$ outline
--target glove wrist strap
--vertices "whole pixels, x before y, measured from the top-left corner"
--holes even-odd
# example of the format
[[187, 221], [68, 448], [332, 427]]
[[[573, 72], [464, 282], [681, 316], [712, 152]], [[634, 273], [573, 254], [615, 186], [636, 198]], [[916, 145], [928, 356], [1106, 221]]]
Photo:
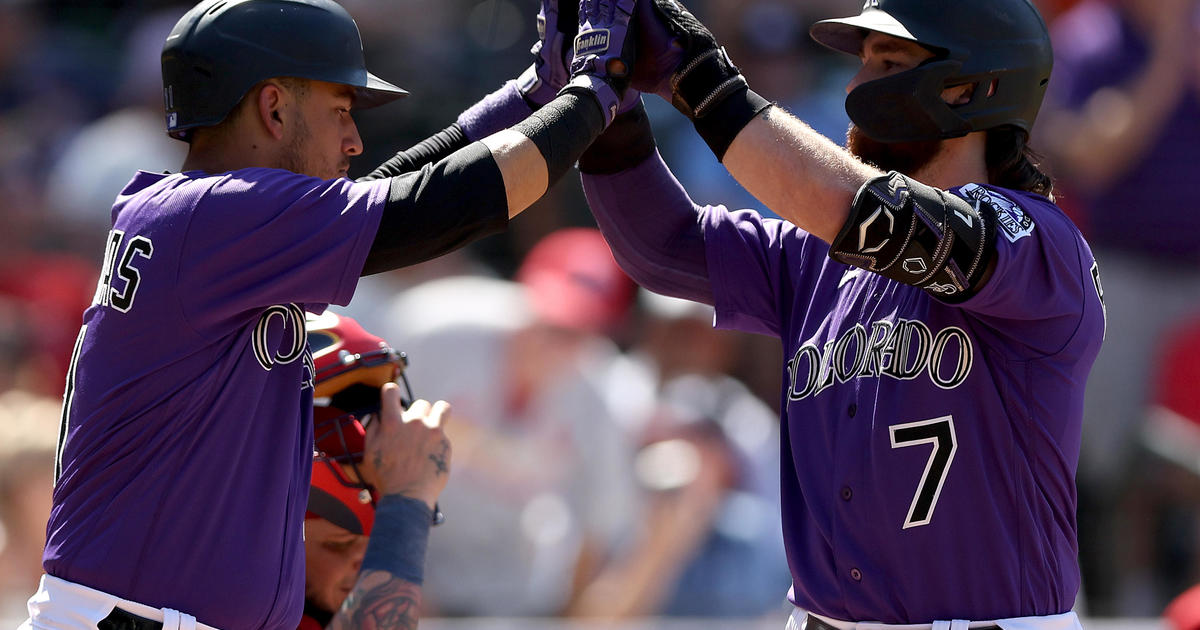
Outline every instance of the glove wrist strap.
[[693, 124], [697, 132], [713, 152], [719, 161], [723, 161], [724, 155], [735, 138], [748, 123], [773, 104], [746, 87], [743, 80], [741, 87], [731, 92], [708, 108], [704, 116], [693, 119]]

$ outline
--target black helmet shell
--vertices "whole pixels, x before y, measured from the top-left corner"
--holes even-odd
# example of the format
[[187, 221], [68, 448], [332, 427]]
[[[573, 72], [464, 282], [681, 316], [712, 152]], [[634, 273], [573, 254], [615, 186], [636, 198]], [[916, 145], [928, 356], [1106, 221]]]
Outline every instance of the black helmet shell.
[[374, 107], [405, 96], [408, 92], [367, 72], [358, 27], [344, 8], [331, 0], [205, 0], [191, 9], [179, 20], [167, 38], [162, 51], [162, 70], [168, 134], [185, 140], [189, 129], [221, 123], [254, 85], [271, 77], [295, 77], [356, 86], [356, 108]]
[[[809, 29], [814, 40], [832, 49], [857, 56], [868, 33], [874, 31], [918, 43], [935, 52], [934, 58], [914, 69], [859, 86], [847, 97], [847, 110], [852, 120], [870, 137], [887, 143], [948, 138], [1010, 124], [1030, 132], [1044, 96], [1054, 61], [1047, 27], [1030, 0], [868, 0], [860, 15], [819, 21]], [[943, 88], [972, 83], [977, 85], [971, 102], [953, 107], [941, 102], [940, 93]]]

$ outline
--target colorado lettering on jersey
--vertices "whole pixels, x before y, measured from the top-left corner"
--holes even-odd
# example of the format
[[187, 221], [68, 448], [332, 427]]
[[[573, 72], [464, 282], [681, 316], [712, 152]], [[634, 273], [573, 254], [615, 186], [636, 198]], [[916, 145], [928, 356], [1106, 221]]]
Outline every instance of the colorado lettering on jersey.
[[[965, 330], [951, 325], [934, 334], [925, 323], [918, 320], [899, 319], [895, 322], [883, 320], [873, 322], [869, 331], [863, 324], [856, 324], [836, 339], [827, 341], [822, 348], [811, 342], [804, 343], [787, 362], [790, 383], [788, 393], [789, 400], [796, 401], [818, 394], [837, 383], [844, 383], [854, 378], [876, 378], [885, 376], [899, 380], [913, 380], [924, 374], [940, 389], [953, 389], [962, 384], [970, 373], [973, 363], [973, 345]], [[943, 367], [943, 360], [946, 356], [954, 359], [952, 365]]]
[[[264, 370], [269, 371], [277, 364], [288, 364], [303, 356], [305, 373], [300, 389], [312, 388], [315, 375], [315, 364], [307, 341], [305, 313], [302, 308], [295, 304], [272, 306], [266, 309], [260, 317], [252, 332], [252, 346], [255, 357], [259, 364]], [[268, 332], [274, 318], [279, 318], [284, 328], [285, 335], [278, 349], [269, 349]]]

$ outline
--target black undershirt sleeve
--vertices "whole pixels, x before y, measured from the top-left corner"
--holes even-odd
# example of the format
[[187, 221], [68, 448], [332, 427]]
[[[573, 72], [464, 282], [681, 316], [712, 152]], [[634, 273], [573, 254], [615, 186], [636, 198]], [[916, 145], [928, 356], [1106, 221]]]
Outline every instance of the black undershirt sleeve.
[[500, 171], [485, 144], [475, 142], [432, 164], [427, 163], [418, 170], [391, 176], [390, 190], [375, 237], [361, 274], [365, 276], [420, 263], [450, 252], [486, 236], [503, 231], [508, 223], [507, 195]]
[[651, 126], [644, 106], [639, 102], [633, 109], [617, 116], [613, 122], [588, 148], [579, 158], [578, 167], [581, 173], [590, 174], [609, 174], [618, 173], [641, 163], [654, 153], [656, 145]]
[[605, 123], [603, 111], [597, 98], [587, 90], [569, 87], [553, 100], [511, 128], [524, 135], [534, 143], [545, 160], [548, 177], [548, 188], [558, 181], [577, 161], [592, 142], [604, 131]]
[[406, 150], [400, 152], [382, 164], [369, 174], [357, 181], [368, 181], [397, 176], [419, 169], [425, 165], [437, 162], [469, 144], [461, 128], [455, 123]]
[[[361, 274], [365, 276], [424, 262], [506, 228], [508, 219], [508, 199], [501, 172], [486, 144], [477, 142], [453, 149], [467, 140], [456, 124], [411, 148], [396, 155], [362, 180], [391, 178], [390, 188], [378, 229]], [[550, 187], [562, 177], [604, 129], [603, 113], [596, 98], [585, 91], [567, 91], [512, 128], [531, 140], [545, 159]]]

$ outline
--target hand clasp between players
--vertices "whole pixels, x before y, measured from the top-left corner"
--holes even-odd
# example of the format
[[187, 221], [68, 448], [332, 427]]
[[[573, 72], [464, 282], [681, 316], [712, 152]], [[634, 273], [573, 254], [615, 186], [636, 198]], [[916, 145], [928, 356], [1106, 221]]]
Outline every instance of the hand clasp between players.
[[417, 400], [406, 410], [402, 410], [400, 390], [394, 383], [383, 385], [381, 396], [381, 421], [369, 424], [366, 436], [366, 456], [364, 460], [364, 473], [382, 495], [399, 494], [422, 500], [432, 509], [448, 480], [451, 454], [451, 444], [443, 429], [450, 416], [451, 405], [444, 401], [431, 402], [421, 399]]

